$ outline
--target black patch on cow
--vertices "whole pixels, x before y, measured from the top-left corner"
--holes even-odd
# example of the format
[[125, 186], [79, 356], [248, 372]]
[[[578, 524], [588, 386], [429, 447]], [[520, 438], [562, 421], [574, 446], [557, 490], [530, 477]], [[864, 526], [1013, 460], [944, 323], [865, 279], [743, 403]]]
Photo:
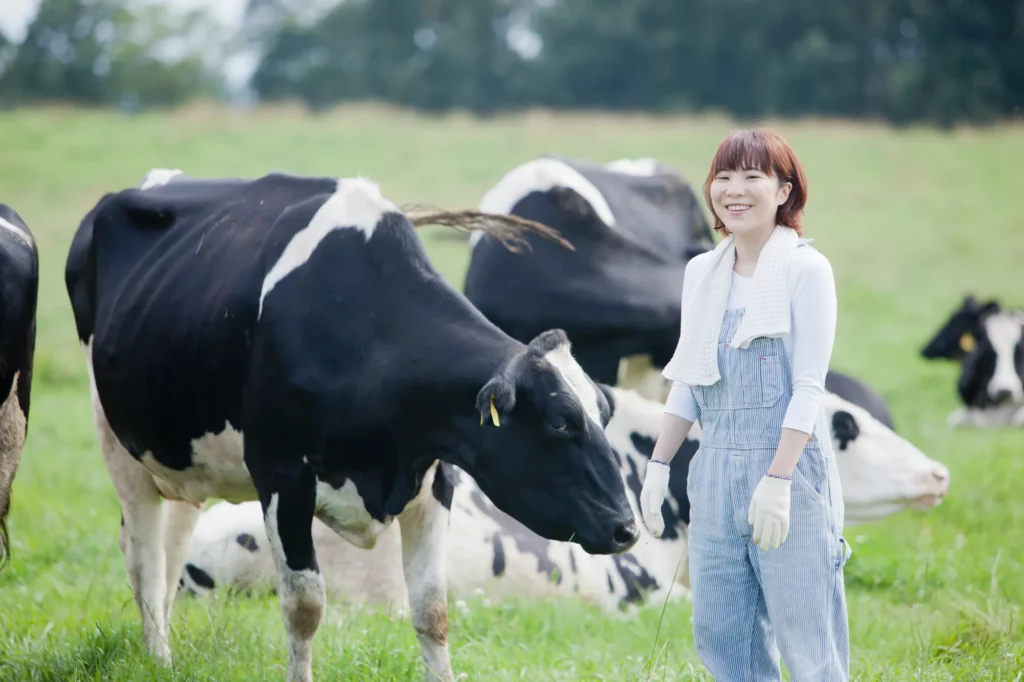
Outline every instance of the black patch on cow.
[[[670, 506], [667, 497], [662, 506], [662, 514], [665, 525], [662, 538], [672, 540], [680, 538], [678, 527], [681, 523], [688, 526], [690, 518], [690, 507], [687, 492], [687, 481], [690, 462], [701, 444], [698, 440], [686, 437], [670, 463], [669, 494], [677, 502], [679, 509], [679, 517]], [[629, 436], [636, 451], [649, 459], [653, 452], [655, 441], [650, 437], [633, 431]], [[627, 483], [638, 499], [642, 489], [642, 484], [637, 470], [630, 457], [625, 457], [631, 471], [627, 476]]]
[[494, 507], [483, 495], [479, 490], [473, 489], [470, 494], [471, 499], [478, 509], [497, 522], [500, 529], [499, 533], [507, 538], [511, 538], [520, 553], [532, 555], [537, 559], [539, 571], [544, 573], [557, 584], [561, 583], [562, 577], [561, 572], [550, 557], [549, 552], [550, 541], [537, 535], [504, 513]]
[[838, 440], [840, 450], [845, 450], [850, 442], [856, 439], [859, 434], [859, 427], [853, 415], [844, 410], [838, 410], [833, 414], [832, 421], [832, 436]]
[[825, 390], [865, 410], [874, 418], [890, 429], [895, 431], [893, 420], [887, 404], [883, 397], [864, 383], [850, 376], [838, 371], [830, 369], [826, 374], [825, 383]]
[[188, 562], [185, 567], [188, 574], [192, 580], [197, 586], [208, 589], [214, 589], [215, 585], [215, 582], [209, 574], [203, 570]]
[[927, 343], [921, 350], [921, 357], [932, 360], [938, 359], [961, 360], [968, 354], [960, 341], [966, 334], [977, 338], [983, 317], [1000, 311], [1000, 304], [994, 299], [981, 304], [973, 295], [967, 295], [958, 309], [954, 311], [946, 322]]
[[530, 192], [516, 200], [509, 213], [553, 227], [575, 247], [571, 252], [548, 240], [526, 235], [530, 250], [513, 255], [496, 240], [484, 237], [473, 248], [464, 283], [466, 295], [480, 311], [506, 333], [524, 342], [549, 327], [562, 327], [573, 343], [573, 353], [587, 374], [597, 382], [615, 385], [620, 358], [646, 354], [661, 359], [677, 345], [680, 313], [678, 296], [686, 265], [694, 253], [714, 247], [714, 239], [697, 191], [678, 173], [664, 167], [651, 177], [617, 172], [583, 160], [558, 157], [595, 186], [615, 216], [615, 226], [609, 226], [575, 190], [562, 186]]
[[615, 590], [612, 575], [610, 572], [606, 574], [609, 593], [614, 594]]
[[247, 533], [241, 533], [236, 538], [236, 542], [245, 549], [251, 552], [254, 552], [258, 551], [258, 545], [255, 537]]
[[432, 492], [434, 496], [442, 505], [445, 509], [450, 511], [454, 494], [454, 480], [453, 465], [445, 462], [439, 462], [435, 472], [432, 488]]
[[577, 567], [573, 549], [573, 548], [570, 544], [569, 549], [569, 554], [570, 570], [574, 575], [577, 574]]
[[634, 555], [627, 553], [612, 556], [616, 568], [625, 585], [626, 594], [620, 602], [620, 605], [643, 602], [644, 593], [649, 590], [658, 587], [657, 581], [640, 564]]
[[499, 531], [495, 532], [492, 537], [493, 553], [492, 572], [495, 577], [501, 576], [504, 572], [506, 568], [506, 558]]
[[[0, 403], [4, 402], [13, 390], [17, 389], [19, 406], [26, 419], [26, 433], [28, 426], [36, 334], [36, 318], [39, 274], [37, 249], [9, 230], [0, 229], [0, 396]], [[22, 230], [34, 241], [33, 233], [18, 213], [10, 206], [0, 203], [0, 217]], [[14, 385], [14, 376], [18, 372], [17, 386]]]

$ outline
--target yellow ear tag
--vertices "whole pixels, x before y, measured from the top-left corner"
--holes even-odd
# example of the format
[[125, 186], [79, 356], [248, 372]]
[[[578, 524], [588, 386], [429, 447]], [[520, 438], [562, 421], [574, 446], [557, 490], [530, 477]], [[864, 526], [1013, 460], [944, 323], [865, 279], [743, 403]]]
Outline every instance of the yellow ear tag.
[[969, 353], [974, 349], [975, 345], [975, 341], [972, 335], [968, 332], [963, 334], [960, 338], [960, 347], [964, 352]]
[[494, 404], [494, 397], [495, 396], [491, 395], [490, 400], [490, 409], [492, 421], [496, 427], [499, 427], [500, 425], [498, 413]]

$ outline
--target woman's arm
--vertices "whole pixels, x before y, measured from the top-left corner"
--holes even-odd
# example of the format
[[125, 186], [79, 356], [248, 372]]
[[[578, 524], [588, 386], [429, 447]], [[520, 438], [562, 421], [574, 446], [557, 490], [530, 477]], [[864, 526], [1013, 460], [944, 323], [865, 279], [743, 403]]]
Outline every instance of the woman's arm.
[[825, 379], [829, 366], [834, 343], [837, 320], [837, 299], [833, 272], [829, 261], [816, 250], [802, 256], [799, 269], [795, 276], [792, 303], [792, 331], [793, 347], [792, 396], [784, 418], [781, 438], [769, 470], [771, 474], [790, 477], [817, 421], [825, 390]]

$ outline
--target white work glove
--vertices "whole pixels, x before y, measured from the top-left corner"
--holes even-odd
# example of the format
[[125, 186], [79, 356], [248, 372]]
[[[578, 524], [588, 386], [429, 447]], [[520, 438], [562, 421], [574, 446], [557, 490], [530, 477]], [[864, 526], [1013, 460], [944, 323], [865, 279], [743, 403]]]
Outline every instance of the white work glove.
[[761, 480], [753, 493], [748, 512], [748, 522], [753, 525], [752, 538], [764, 550], [778, 548], [788, 535], [790, 511], [790, 480], [771, 477], [766, 475]]
[[664, 528], [664, 522], [661, 511], [667, 492], [670, 471], [670, 467], [664, 463], [651, 459], [646, 468], [645, 478], [640, 497], [641, 509], [644, 523], [655, 538], [660, 538]]

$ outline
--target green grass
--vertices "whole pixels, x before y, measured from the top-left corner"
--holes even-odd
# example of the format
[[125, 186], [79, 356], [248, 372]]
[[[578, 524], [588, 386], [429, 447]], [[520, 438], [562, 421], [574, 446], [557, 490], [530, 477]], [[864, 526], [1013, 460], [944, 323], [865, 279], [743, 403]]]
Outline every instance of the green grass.
[[[78, 220], [104, 191], [137, 184], [150, 167], [179, 167], [194, 175], [257, 175], [273, 169], [297, 173], [370, 176], [397, 202], [431, 202], [445, 206], [471, 206], [507, 169], [538, 154], [554, 152], [596, 159], [652, 155], [674, 164], [699, 182], [730, 121], [542, 114], [481, 122], [462, 117], [424, 118], [389, 110], [358, 108], [314, 118], [283, 109], [240, 114], [200, 107], [127, 119], [110, 113], [55, 109], [0, 113], [0, 199], [17, 207], [37, 236], [41, 252], [39, 335], [29, 440], [15, 484], [12, 515], [13, 563], [0, 577], [0, 680], [283, 680], [287, 656], [279, 607], [274, 597], [179, 602], [172, 625], [173, 670], [156, 670], [145, 657], [140, 622], [117, 545], [119, 509], [93, 433], [86, 377], [63, 284], [64, 258]], [[1024, 433], [947, 430], [944, 419], [956, 405], [954, 366], [919, 360], [917, 350], [967, 290], [1024, 306], [1019, 270], [1024, 249], [1024, 204], [1021, 200], [1024, 128], [1011, 126], [952, 133], [810, 121], [777, 124], [803, 158], [811, 182], [806, 231], [833, 263], [840, 299], [840, 320], [833, 366], [860, 376], [887, 396], [901, 432], [952, 470], [951, 493], [941, 507], [927, 514], [908, 512], [848, 531], [855, 551], [846, 569], [855, 680], [1019, 680], [1024, 664], [1024, 569], [1021, 548], [1024, 537]], [[688, 605], [646, 609], [635, 621], [621, 621], [579, 604], [483, 606], [471, 600], [467, 610], [451, 609], [451, 650], [456, 671], [485, 680], [676, 680], [703, 679], [692, 645]], [[373, 613], [354, 614], [339, 622], [332, 610], [314, 645], [318, 680], [419, 680], [419, 651], [410, 623]], [[458, 287], [468, 260], [464, 241], [432, 228], [423, 234], [439, 269]]]

